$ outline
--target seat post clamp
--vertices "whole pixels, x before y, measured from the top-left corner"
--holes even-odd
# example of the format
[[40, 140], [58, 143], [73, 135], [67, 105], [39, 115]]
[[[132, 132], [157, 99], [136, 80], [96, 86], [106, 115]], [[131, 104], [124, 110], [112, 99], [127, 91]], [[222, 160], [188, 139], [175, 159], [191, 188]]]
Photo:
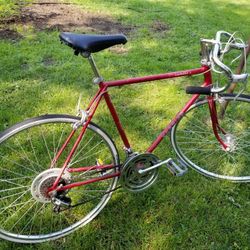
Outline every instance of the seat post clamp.
[[93, 83], [96, 84], [101, 84], [99, 83], [103, 82], [103, 78], [101, 77], [94, 77], [93, 79]]

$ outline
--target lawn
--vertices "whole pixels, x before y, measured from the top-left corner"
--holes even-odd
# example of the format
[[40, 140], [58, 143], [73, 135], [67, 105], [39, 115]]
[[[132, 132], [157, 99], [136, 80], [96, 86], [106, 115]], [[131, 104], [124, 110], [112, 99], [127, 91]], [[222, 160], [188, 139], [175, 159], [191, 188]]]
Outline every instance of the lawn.
[[[50, 16], [46, 6], [37, 4], [29, 7], [30, 12], [23, 13], [23, 17], [18, 16], [18, 9], [13, 10], [13, 1], [0, 1], [0, 17], [6, 21], [0, 23], [0, 131], [24, 119], [48, 113], [57, 113], [76, 114], [76, 103], [81, 92], [83, 100], [82, 105], [84, 109], [98, 88], [91, 83], [92, 73], [89, 64], [81, 57], [74, 56], [71, 49], [60, 43], [58, 37], [61, 30], [74, 30], [87, 33], [113, 33], [124, 32], [128, 38], [128, 43], [124, 46], [108, 49], [95, 55], [96, 62], [105, 80], [153, 74], [199, 67], [200, 38], [213, 38], [217, 30], [225, 30], [229, 32], [240, 31], [246, 41], [250, 36], [250, 5], [248, 0], [211, 0], [207, 1], [197, 0], [174, 1], [154, 0], [143, 1], [139, 0], [118, 1], [110, 0], [71, 0], [72, 5], [60, 5], [55, 16]], [[208, 179], [191, 170], [183, 177], [173, 177], [166, 169], [161, 169], [159, 178], [154, 186], [142, 193], [133, 194], [121, 189], [114, 194], [110, 202], [94, 221], [66, 237], [52, 242], [35, 245], [22, 245], [0, 240], [0, 249], [220, 249], [250, 249], [250, 203], [249, 184], [236, 184]], [[110, 93], [115, 104], [134, 151], [143, 152], [171, 118], [185, 103], [189, 97], [185, 92], [185, 85], [199, 85], [202, 79], [200, 75], [192, 77], [113, 89]], [[102, 104], [93, 121], [106, 130], [116, 143], [122, 160], [125, 158], [120, 140], [107, 109]], [[155, 153], [162, 160], [174, 155], [167, 136]], [[45, 13], [44, 19], [30, 18], [30, 13], [35, 10]], [[15, 12], [15, 22], [11, 19]], [[65, 16], [60, 16], [60, 10]]]

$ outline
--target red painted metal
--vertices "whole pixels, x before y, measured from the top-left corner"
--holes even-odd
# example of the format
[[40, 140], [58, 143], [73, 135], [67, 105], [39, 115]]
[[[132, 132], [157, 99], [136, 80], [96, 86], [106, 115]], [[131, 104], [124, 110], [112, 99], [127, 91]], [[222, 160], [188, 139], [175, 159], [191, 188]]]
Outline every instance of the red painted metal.
[[49, 190], [49, 192], [55, 189], [57, 186], [61, 178], [71, 159], [79, 144], [85, 132], [88, 125], [88, 123], [86, 123], [83, 127], [80, 134], [77, 139], [66, 160], [63, 166], [60, 174], [55, 181], [53, 185]]
[[182, 110], [179, 112], [177, 114], [174, 118], [167, 126], [159, 135], [156, 139], [150, 146], [147, 150], [147, 152], [152, 153], [159, 144], [171, 129], [181, 118], [185, 113], [193, 104], [199, 97], [201, 95], [197, 94], [195, 95], [192, 96], [192, 97]]
[[89, 110], [90, 108], [96, 100], [103, 90], [103, 88], [99, 88], [99, 89], [95, 95], [92, 99], [86, 110]]
[[[53, 190], [58, 190], [56, 191], [64, 190], [83, 185], [86, 185], [95, 182], [100, 181], [120, 175], [120, 172], [95, 178], [80, 182], [72, 183], [59, 188], [57, 186], [64, 171], [67, 167], [81, 140], [103, 96], [104, 96], [106, 102], [115, 123], [122, 140], [126, 148], [130, 148], [130, 145], [117, 113], [108, 93], [107, 90], [109, 87], [113, 87], [139, 83], [159, 80], [199, 74], [204, 74], [205, 81], [202, 86], [207, 86], [212, 83], [210, 70], [208, 66], [203, 66], [199, 68], [182, 71], [141, 77], [112, 81], [103, 82], [99, 84], [99, 90], [91, 101], [87, 109], [89, 113], [88, 118], [83, 127], [80, 133], [63, 166], [61, 174], [56, 180], [51, 188], [49, 188], [49, 192]], [[198, 94], [193, 96], [190, 100], [185, 106], [175, 117], [165, 129], [161, 133], [148, 149], [147, 152], [152, 152], [158, 145], [167, 133], [197, 99], [199, 96]], [[105, 166], [89, 166], [87, 167], [82, 167], [73, 169], [69, 168], [66, 170], [70, 172], [75, 172], [88, 171], [92, 169], [97, 169]], [[64, 144], [65, 146], [60, 149], [60, 153], [56, 159], [57, 160], [71, 139], [72, 135]], [[112, 167], [106, 164], [105, 169], [111, 168]]]
[[75, 133], [75, 130], [72, 130], [72, 131], [68, 137], [65, 142], [60, 149], [55, 157], [52, 161], [50, 168], [53, 168], [55, 164], [59, 158], [62, 153], [65, 149], [71, 139]]
[[49, 192], [54, 191], [54, 190], [57, 191], [61, 191], [69, 189], [76, 187], [85, 185], [100, 181], [116, 177], [120, 175], [120, 172], [115, 173], [111, 174], [98, 177], [86, 180], [86, 181], [72, 183], [61, 187], [59, 187], [53, 190], [54, 189], [50, 189]]
[[160, 80], [179, 77], [185, 76], [189, 76], [199, 74], [206, 72], [210, 68], [207, 66], [202, 66], [202, 67], [195, 69], [187, 70], [183, 71], [173, 72], [163, 74], [153, 75], [141, 77], [132, 78], [120, 80], [103, 82], [102, 84], [105, 86], [110, 87], [121, 86], [131, 84], [140, 83], [144, 82]]
[[114, 168], [114, 165], [112, 164], [108, 164], [110, 165], [98, 165], [90, 166], [75, 168], [69, 168], [68, 167], [67, 172], [73, 173], [71, 172], [84, 172], [94, 170], [103, 170], [110, 169]]
[[130, 145], [125, 132], [123, 128], [117, 113], [115, 108], [112, 102], [108, 93], [105, 93], [104, 96], [106, 102], [112, 116], [119, 133], [123, 142], [125, 147], [128, 149], [130, 149]]
[[[150, 146], [147, 150], [146, 152], [152, 153], [159, 144], [171, 129], [182, 117], [185, 113], [195, 102], [199, 97], [201, 95], [197, 94], [196, 94], [192, 96], [192, 97], [186, 104], [183, 109], [179, 112], [177, 114], [171, 121], [167, 126], [159, 135], [156, 139]], [[204, 82], [202, 85], [203, 88], [212, 84], [211, 72], [209, 71], [204, 74]], [[207, 67], [206, 68], [207, 70]]]
[[225, 131], [221, 128], [220, 128], [217, 115], [216, 106], [215, 102], [212, 96], [207, 98], [208, 100], [210, 114], [212, 125], [213, 131], [215, 136], [219, 142], [222, 146], [225, 151], [228, 147], [221, 138], [218, 133], [218, 130], [225, 134]]
[[71, 150], [62, 168], [61, 174], [58, 176], [53, 185], [49, 190], [50, 191], [54, 190], [57, 186], [63, 174], [63, 173], [68, 166], [69, 163], [79, 144], [82, 139], [83, 136], [94, 114], [101, 100], [102, 96], [104, 92], [100, 91], [102, 92], [97, 96], [96, 94], [96, 97], [94, 101], [93, 102], [94, 107], [93, 108], [88, 116], [87, 120], [86, 120], [80, 133]]

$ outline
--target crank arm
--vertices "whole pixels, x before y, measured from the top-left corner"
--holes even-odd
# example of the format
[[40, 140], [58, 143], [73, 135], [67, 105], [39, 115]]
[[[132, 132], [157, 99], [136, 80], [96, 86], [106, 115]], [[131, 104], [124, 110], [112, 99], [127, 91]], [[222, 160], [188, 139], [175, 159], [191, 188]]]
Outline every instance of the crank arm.
[[138, 172], [139, 174], [143, 174], [148, 172], [161, 166], [165, 164], [167, 164], [171, 161], [173, 160], [170, 158], [169, 159], [162, 161], [146, 169], [139, 169]]

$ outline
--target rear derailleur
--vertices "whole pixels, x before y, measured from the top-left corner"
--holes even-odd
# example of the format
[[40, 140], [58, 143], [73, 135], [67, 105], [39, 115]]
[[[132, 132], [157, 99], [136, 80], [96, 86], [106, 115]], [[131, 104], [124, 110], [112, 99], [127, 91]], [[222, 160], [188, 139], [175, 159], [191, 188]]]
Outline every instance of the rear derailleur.
[[61, 193], [58, 192], [52, 199], [52, 202], [54, 206], [53, 205], [53, 210], [55, 213], [59, 213], [65, 210], [70, 208], [71, 206], [71, 198], [66, 196], [65, 192]]

